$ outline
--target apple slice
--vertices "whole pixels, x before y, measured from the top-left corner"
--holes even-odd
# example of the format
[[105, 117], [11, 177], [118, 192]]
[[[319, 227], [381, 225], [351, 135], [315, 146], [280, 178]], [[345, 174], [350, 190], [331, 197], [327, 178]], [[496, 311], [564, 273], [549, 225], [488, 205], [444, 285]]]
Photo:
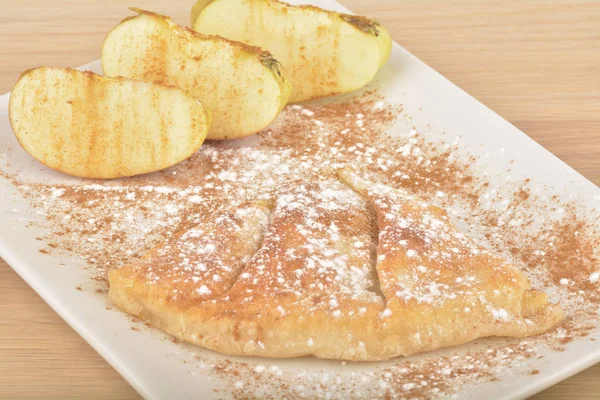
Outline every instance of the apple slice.
[[105, 75], [122, 76], [177, 86], [189, 91], [213, 110], [213, 123], [207, 139], [227, 139], [243, 137], [260, 131], [272, 122], [287, 103], [291, 90], [290, 83], [282, 74], [279, 63], [267, 52], [261, 49], [215, 36], [206, 36], [175, 24], [168, 17], [137, 9], [138, 15], [124, 20], [109, 33], [104, 42], [102, 50], [102, 64]]
[[342, 14], [310, 6], [294, 6], [274, 0], [199, 0], [192, 9], [192, 27], [200, 33], [217, 35], [267, 49], [282, 63], [293, 87], [291, 102], [297, 102], [330, 95], [348, 92], [361, 88], [372, 80], [378, 71], [387, 61], [390, 55], [392, 42], [388, 31], [377, 22], [364, 17]]
[[188, 92], [177, 88], [119, 78], [110, 78], [87, 72], [64, 68], [40, 67], [23, 73], [12, 91], [9, 105], [10, 121], [17, 140], [30, 155], [50, 168], [75, 176], [89, 178], [116, 178], [142, 174], [167, 168], [191, 156], [203, 143], [211, 122], [210, 110]]

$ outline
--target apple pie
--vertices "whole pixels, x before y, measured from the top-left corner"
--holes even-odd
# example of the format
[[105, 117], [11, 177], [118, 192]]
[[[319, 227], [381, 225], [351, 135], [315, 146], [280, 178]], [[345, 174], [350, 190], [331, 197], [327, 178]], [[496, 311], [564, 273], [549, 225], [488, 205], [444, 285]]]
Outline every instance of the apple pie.
[[464, 343], [481, 337], [496, 336], [522, 337], [544, 333], [563, 319], [560, 306], [551, 304], [544, 293], [534, 290], [519, 269], [499, 257], [456, 228], [446, 212], [405, 191], [367, 180], [350, 172], [342, 172], [337, 176], [308, 182], [294, 181], [278, 189], [271, 199], [254, 200], [205, 216], [192, 227], [167, 238], [139, 261], [110, 271], [110, 298], [119, 308], [180, 339], [221, 353], [273, 357], [293, 357], [309, 355], [324, 358], [350, 360], [382, 360]]

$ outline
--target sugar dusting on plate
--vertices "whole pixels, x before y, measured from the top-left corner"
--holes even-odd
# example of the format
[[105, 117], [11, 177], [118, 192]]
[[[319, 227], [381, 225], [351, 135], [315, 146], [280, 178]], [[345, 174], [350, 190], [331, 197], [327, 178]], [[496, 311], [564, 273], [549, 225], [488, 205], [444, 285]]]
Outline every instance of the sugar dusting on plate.
[[[0, 173], [12, 182], [22, 195], [43, 218], [31, 221], [46, 228], [48, 233], [40, 238], [45, 254], [67, 253], [84, 261], [94, 279], [103, 280], [107, 271], [135, 260], [165, 238], [196, 225], [203, 215], [219, 212], [252, 199], [270, 199], [276, 191], [290, 181], [319, 180], [342, 168], [350, 168], [361, 174], [366, 174], [389, 186], [404, 188], [431, 203], [444, 207], [458, 224], [490, 250], [503, 255], [522, 268], [537, 288], [546, 290], [567, 310], [568, 318], [560, 326], [544, 335], [523, 340], [487, 339], [466, 352], [449, 350], [428, 355], [367, 364], [340, 363], [321, 368], [281, 368], [274, 359], [256, 363], [237, 358], [233, 361], [208, 355], [197, 356], [195, 368], [224, 382], [219, 390], [239, 398], [257, 397], [264, 398], [425, 398], [452, 394], [464, 384], [493, 379], [504, 369], [523, 367], [528, 358], [543, 357], [542, 344], [561, 352], [570, 340], [587, 336], [597, 320], [600, 275], [597, 251], [600, 237], [591, 212], [574, 203], [565, 202], [558, 196], [546, 198], [534, 190], [536, 183], [511, 179], [499, 184], [476, 168], [477, 159], [470, 156], [448, 137], [448, 143], [431, 142], [423, 130], [407, 128], [410, 117], [402, 113], [401, 106], [388, 105], [374, 92], [341, 101], [289, 107], [270, 128], [251, 138], [230, 142], [208, 142], [189, 160], [161, 172], [118, 181], [88, 181], [70, 184], [32, 183], [18, 174]], [[501, 318], [502, 310], [492, 310]], [[209, 287], [201, 286], [197, 290], [206, 291]], [[355, 242], [356, 249], [365, 244]]]

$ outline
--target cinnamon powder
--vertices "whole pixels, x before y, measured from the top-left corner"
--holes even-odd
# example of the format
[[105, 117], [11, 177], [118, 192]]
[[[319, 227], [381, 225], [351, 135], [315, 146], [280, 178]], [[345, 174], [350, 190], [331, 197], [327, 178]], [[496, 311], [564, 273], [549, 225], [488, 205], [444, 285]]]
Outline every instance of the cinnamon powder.
[[[484, 351], [428, 356], [367, 365], [359, 372], [301, 371], [267, 367], [263, 370], [250, 362], [213, 361], [209, 355], [197, 360], [198, 365], [215, 365], [202, 371], [225, 382], [222, 390], [234, 393], [235, 398], [299, 398], [303, 396], [339, 398], [426, 398], [453, 393], [466, 383], [493, 379], [502, 368], [511, 368], [529, 358], [542, 356], [537, 349], [541, 343], [560, 351], [574, 338], [587, 337], [597, 321], [599, 277], [597, 273], [599, 236], [598, 228], [579, 204], [564, 202], [557, 196], [544, 200], [530, 188], [535, 184], [526, 179], [497, 188], [474, 167], [477, 160], [456, 145], [431, 141], [417, 129], [395, 132], [394, 122], [407, 117], [400, 106], [387, 105], [376, 92], [367, 92], [355, 97], [301, 106], [289, 105], [273, 125], [253, 138], [231, 142], [208, 142], [188, 160], [161, 172], [115, 181], [86, 181], [71, 185], [31, 183], [17, 175], [0, 172], [44, 218], [33, 225], [46, 227], [44, 254], [66, 253], [78, 259], [98, 284], [104, 297], [107, 286], [106, 272], [137, 259], [163, 239], [192, 226], [201, 216], [240, 204], [249, 199], [268, 195], [285, 182], [329, 175], [337, 169], [349, 167], [391, 186], [406, 188], [432, 203], [445, 207], [461, 226], [491, 249], [508, 258], [521, 267], [538, 288], [551, 289], [569, 316], [559, 328], [535, 338], [492, 341]], [[493, 199], [485, 198], [492, 189], [505, 194]], [[558, 210], [562, 210], [560, 217], [548, 218]]]

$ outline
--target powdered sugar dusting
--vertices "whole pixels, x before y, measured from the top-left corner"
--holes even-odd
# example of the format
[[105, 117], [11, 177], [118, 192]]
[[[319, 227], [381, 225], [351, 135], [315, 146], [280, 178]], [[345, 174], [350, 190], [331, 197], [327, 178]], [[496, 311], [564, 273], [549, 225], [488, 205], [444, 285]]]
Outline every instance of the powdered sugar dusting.
[[[384, 307], [373, 265], [386, 257], [373, 251], [377, 237], [370, 231], [353, 235], [340, 221], [344, 212], [370, 220], [365, 200], [335, 179], [336, 172], [348, 168], [382, 183], [372, 194], [380, 197], [380, 207], [388, 206], [386, 187], [406, 190], [407, 195], [421, 197], [426, 204], [445, 206], [454, 222], [458, 222], [488, 249], [480, 250], [469, 237], [447, 232], [440, 217], [425, 210], [418, 218], [407, 218], [395, 209], [385, 215], [397, 227], [422, 231], [423, 243], [443, 237], [454, 244], [437, 253], [395, 236], [398, 232], [384, 232], [415, 265], [415, 276], [408, 274], [395, 296], [435, 305], [462, 291], [476, 291], [477, 278], [466, 272], [452, 289], [441, 284], [435, 269], [424, 265], [454, 261], [482, 251], [513, 258], [537, 285], [555, 290], [553, 297], [566, 306], [570, 318], [560, 329], [532, 339], [494, 342], [474, 352], [368, 364], [362, 369], [277, 368], [277, 361], [265, 360], [256, 366], [248, 362], [224, 362], [204, 355], [198, 363], [207, 367], [202, 372], [224, 380], [223, 390], [239, 398], [257, 397], [388, 398], [429, 398], [452, 393], [465, 383], [491, 378], [504, 368], [512, 368], [541, 355], [537, 349], [542, 342], [562, 349], [571, 338], [585, 336], [592, 328], [586, 321], [597, 311], [596, 298], [600, 277], [594, 247], [598, 237], [594, 227], [577, 218], [577, 208], [562, 203], [558, 219], [540, 226], [530, 223], [551, 210], [527, 189], [528, 183], [512, 181], [516, 190], [505, 198], [469, 167], [475, 160], [460, 161], [453, 145], [429, 143], [418, 130], [406, 129], [391, 139], [385, 134], [397, 117], [404, 118], [398, 107], [391, 107], [375, 95], [367, 95], [340, 103], [288, 107], [273, 126], [251, 139], [224, 143], [207, 143], [191, 159], [162, 172], [119, 181], [74, 183], [70, 185], [32, 183], [14, 176], [7, 176], [45, 219], [49, 233], [43, 237], [44, 252], [66, 252], [80, 258], [102, 278], [109, 269], [140, 262], [140, 257], [154, 247], [163, 262], [146, 266], [143, 279], [152, 282], [163, 280], [177, 285], [171, 300], [192, 302], [226, 292], [238, 281], [248, 281], [259, 294], [265, 282], [272, 288], [284, 288], [295, 296], [307, 284], [323, 297], [314, 307], [341, 319], [347, 316], [341, 306], [354, 299], [380, 305], [382, 320], [393, 317], [393, 311]], [[257, 283], [262, 259], [271, 251], [300, 265], [288, 274], [264, 275]], [[277, 238], [268, 233], [273, 224], [294, 224], [294, 231], [308, 243], [305, 248], [291, 249], [277, 246]], [[236, 260], [214, 257], [235, 242], [249, 245]], [[507, 311], [490, 304], [488, 314], [500, 321], [507, 319]], [[308, 346], [316, 345], [318, 337], [305, 338]], [[277, 313], [285, 316], [290, 311], [282, 304]], [[357, 306], [356, 314], [366, 314], [367, 308]]]

